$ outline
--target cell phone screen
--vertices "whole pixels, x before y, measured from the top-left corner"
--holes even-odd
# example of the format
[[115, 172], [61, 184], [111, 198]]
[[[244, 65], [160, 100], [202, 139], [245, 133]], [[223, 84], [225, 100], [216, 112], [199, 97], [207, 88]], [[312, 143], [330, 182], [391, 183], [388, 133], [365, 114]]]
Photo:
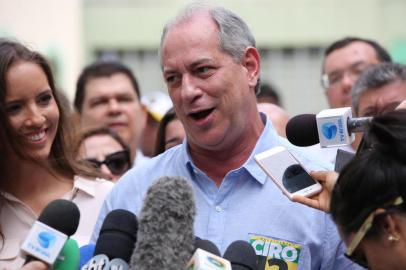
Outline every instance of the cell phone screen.
[[266, 168], [277, 181], [281, 182], [288, 192], [293, 193], [313, 185], [317, 183], [310, 176], [302, 167], [291, 155], [288, 151], [283, 151], [276, 154], [263, 159], [261, 161]]

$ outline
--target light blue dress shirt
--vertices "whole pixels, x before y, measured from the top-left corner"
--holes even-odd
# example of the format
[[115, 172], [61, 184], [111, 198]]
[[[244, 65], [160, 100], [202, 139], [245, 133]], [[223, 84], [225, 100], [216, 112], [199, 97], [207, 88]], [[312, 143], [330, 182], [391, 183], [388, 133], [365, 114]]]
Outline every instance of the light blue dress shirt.
[[285, 265], [289, 270], [300, 269], [361, 269], [344, 257], [344, 247], [339, 238], [336, 228], [329, 215], [297, 203], [291, 202], [276, 186], [259, 167], [254, 160], [254, 155], [279, 145], [287, 147], [294, 156], [309, 170], [331, 170], [331, 164], [308, 156], [301, 148], [293, 146], [285, 139], [278, 136], [271, 123], [261, 113], [265, 127], [249, 159], [239, 168], [228, 173], [218, 189], [213, 181], [194, 165], [189, 153], [186, 140], [180, 145], [175, 147], [139, 166], [128, 171], [115, 186], [105, 202], [94, 231], [92, 239], [95, 241], [105, 216], [109, 211], [119, 208], [130, 210], [138, 215], [142, 206], [143, 199], [150, 184], [156, 179], [162, 176], [182, 176], [189, 180], [194, 189], [197, 212], [194, 225], [195, 234], [203, 239], [207, 239], [215, 243], [222, 253], [234, 240], [245, 240], [250, 242], [254, 247], [259, 257], [260, 269], [270, 269], [270, 265]]

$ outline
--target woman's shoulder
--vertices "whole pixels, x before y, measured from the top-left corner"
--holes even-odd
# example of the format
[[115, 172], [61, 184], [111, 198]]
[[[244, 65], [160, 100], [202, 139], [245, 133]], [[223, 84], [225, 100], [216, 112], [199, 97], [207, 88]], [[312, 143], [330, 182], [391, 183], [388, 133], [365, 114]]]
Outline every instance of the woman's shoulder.
[[89, 191], [93, 190], [95, 192], [93, 193], [101, 194], [105, 194], [107, 193], [113, 188], [114, 184], [112, 181], [109, 181], [105, 179], [99, 178], [91, 178], [83, 176], [75, 175], [74, 178], [74, 186], [80, 189], [88, 190]]

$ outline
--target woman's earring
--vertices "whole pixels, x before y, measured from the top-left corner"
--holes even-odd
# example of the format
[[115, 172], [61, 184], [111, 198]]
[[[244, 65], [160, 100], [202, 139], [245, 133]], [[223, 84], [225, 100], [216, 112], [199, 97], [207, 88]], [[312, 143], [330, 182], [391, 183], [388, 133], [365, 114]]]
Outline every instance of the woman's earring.
[[390, 235], [388, 236], [388, 240], [391, 242], [395, 242], [400, 240], [400, 236], [396, 234], [392, 235]]

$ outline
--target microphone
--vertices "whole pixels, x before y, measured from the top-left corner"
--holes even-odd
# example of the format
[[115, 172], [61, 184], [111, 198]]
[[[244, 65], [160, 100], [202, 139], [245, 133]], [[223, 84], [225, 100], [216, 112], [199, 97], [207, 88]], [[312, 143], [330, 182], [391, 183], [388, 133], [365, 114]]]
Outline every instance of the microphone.
[[79, 266], [80, 256], [79, 249], [78, 245], [76, 241], [72, 239], [68, 239], [59, 255], [54, 265], [53, 269], [56, 270], [77, 270]]
[[257, 270], [258, 268], [257, 257], [256, 253], [254, 249], [247, 241], [237, 240], [230, 244], [224, 253], [223, 257], [231, 262], [232, 270]]
[[80, 255], [80, 260], [78, 269], [80, 269], [93, 257], [95, 248], [95, 244], [91, 243], [92, 244], [85, 245], [79, 248]]
[[50, 265], [54, 264], [57, 258], [69, 236], [73, 235], [76, 231], [79, 223], [80, 216], [80, 212], [77, 206], [71, 201], [60, 199], [58, 199], [51, 202], [44, 208], [37, 221], [35, 221], [21, 247], [21, 250], [28, 255], [24, 264], [34, 260], [40, 260]]
[[[187, 270], [233, 270], [235, 269], [231, 267], [230, 261], [227, 260], [219, 256], [212, 254], [212, 253], [199, 248], [197, 248], [194, 254], [188, 263], [186, 267]], [[185, 268], [181, 268], [179, 269], [183, 269]]]
[[175, 270], [184, 269], [193, 252], [194, 237], [193, 228], [194, 217], [196, 213], [193, 192], [191, 187], [183, 177], [161, 177], [149, 187], [139, 217], [139, 224], [138, 239], [130, 264], [130, 268], [136, 270]]
[[138, 224], [136, 216], [132, 212], [122, 209], [117, 209], [108, 213], [102, 225], [97, 242], [94, 248], [94, 256], [80, 269], [84, 270], [121, 269], [128, 269], [128, 263], [131, 257], [137, 237]]
[[359, 132], [363, 132], [372, 120], [372, 117], [352, 118], [352, 114], [350, 106], [345, 108], [329, 109], [322, 111], [316, 115], [312, 114], [304, 114], [295, 116], [288, 121], [286, 128], [286, 135], [288, 140], [294, 145], [303, 147], [306, 146], [310, 146], [319, 143], [321, 147], [337, 147], [351, 144], [354, 139], [354, 133]]
[[199, 248], [212, 254], [219, 256], [221, 256], [220, 252], [216, 245], [212, 242], [208, 240], [198, 238], [197, 236], [195, 239], [194, 245], [195, 251]]

